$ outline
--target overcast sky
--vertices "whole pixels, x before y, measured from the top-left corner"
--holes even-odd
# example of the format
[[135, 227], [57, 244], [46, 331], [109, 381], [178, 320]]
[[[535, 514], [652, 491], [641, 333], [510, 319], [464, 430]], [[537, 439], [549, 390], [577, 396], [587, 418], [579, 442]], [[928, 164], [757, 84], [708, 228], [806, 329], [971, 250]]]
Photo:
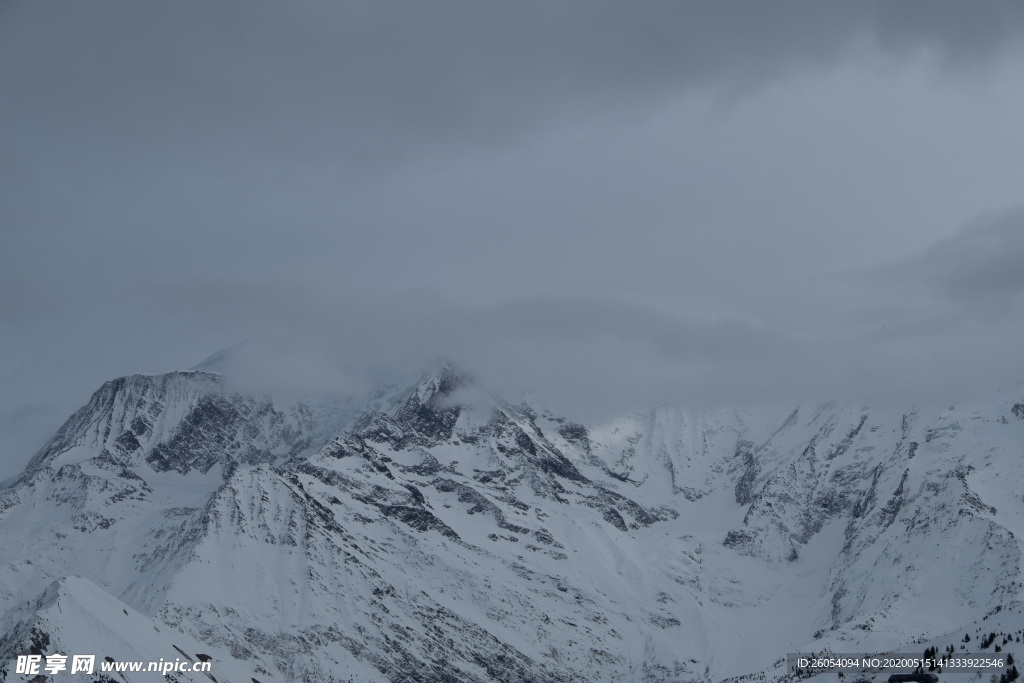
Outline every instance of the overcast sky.
[[0, 11], [0, 479], [12, 474], [104, 380], [123, 374], [188, 368], [219, 348], [250, 338], [255, 385], [303, 390], [362, 386], [384, 372], [412, 368], [447, 355], [505, 391], [527, 388], [570, 415], [599, 416], [637, 404], [731, 405], [829, 396], [870, 400], [951, 400], [1022, 380], [1024, 325], [1024, 3], [1006, 2], [517, 2], [135, 2], [5, 0]]

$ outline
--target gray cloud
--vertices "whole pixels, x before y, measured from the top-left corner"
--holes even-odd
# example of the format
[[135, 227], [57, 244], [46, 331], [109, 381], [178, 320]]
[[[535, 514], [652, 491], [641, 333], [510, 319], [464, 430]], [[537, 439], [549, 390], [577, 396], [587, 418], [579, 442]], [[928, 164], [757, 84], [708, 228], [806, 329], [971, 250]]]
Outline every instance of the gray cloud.
[[254, 172], [251, 145], [280, 162], [339, 164], [365, 171], [407, 153], [411, 144], [446, 154], [445, 148], [508, 140], [553, 118], [578, 117], [593, 109], [635, 111], [651, 100], [674, 96], [683, 88], [747, 89], [790, 69], [832, 65], [858, 45], [902, 52], [933, 50], [948, 64], [962, 65], [988, 59], [1019, 43], [1024, 26], [1024, 10], [1015, 2], [992, 2], [967, 6], [918, 2], [646, 3], [640, 6], [608, 1], [498, 3], [448, 2], [426, 4], [383, 2], [215, 3], [11, 3], [0, 31], [0, 77], [6, 86], [5, 117], [16, 122], [34, 121], [36, 133], [27, 143], [71, 145], [65, 154], [84, 172], [97, 144], [138, 168], [204, 162]]
[[[245, 390], [300, 393], [323, 391], [361, 393], [379, 382], [414, 376], [438, 357], [447, 358], [476, 375], [484, 388], [512, 397], [528, 391], [556, 410], [577, 418], [602, 417], [640, 405], [743, 406], [841, 397], [884, 404], [930, 404], [973, 399], [1013, 379], [1008, 364], [1024, 335], [1016, 319], [973, 326], [951, 318], [942, 310], [911, 316], [878, 307], [871, 319], [880, 328], [846, 333], [830, 324], [809, 334], [776, 325], [758, 325], [738, 320], [712, 321], [676, 316], [636, 304], [596, 297], [525, 297], [472, 308], [437, 297], [420, 295], [346, 297], [307, 290], [198, 288], [209, 292], [189, 305], [181, 324], [192, 330], [215, 324], [243, 331], [252, 339], [229, 365], [229, 373]], [[823, 300], [849, 314], [858, 298], [871, 294], [862, 284], [846, 292], [823, 285]]]
[[968, 309], [986, 313], [1003, 312], [1019, 300], [1024, 288], [1024, 208], [1016, 208], [983, 216], [964, 226], [952, 237], [929, 247], [921, 256], [900, 265], [909, 277], [917, 278], [942, 297]]
[[987, 212], [965, 224], [951, 236], [936, 242], [917, 254], [869, 268], [856, 274], [848, 285], [861, 288], [870, 301], [876, 320], [886, 318], [887, 334], [925, 335], [938, 340], [957, 335], [973, 335], [976, 343], [964, 343], [964, 349], [972, 349], [980, 342], [989, 347], [988, 337], [1012, 340], [1013, 345], [1021, 341], [1024, 321], [1024, 208], [1014, 208]]
[[1019, 202], [1024, 150], [1020, 137], [1023, 7], [1014, 1], [964, 5], [916, 2], [630, 3], [574, 1], [557, 3], [225, 2], [220, 3], [8, 2], [0, 4], [0, 300], [1, 451], [13, 469], [102, 381], [114, 375], [188, 367], [215, 349], [245, 338], [254, 339], [238, 381], [292, 391], [361, 388], [392, 372], [413, 372], [436, 356], [452, 357], [500, 390], [532, 389], [571, 412], [599, 414], [642, 403], [732, 404], [813, 396], [963, 395], [999, 380], [1020, 341], [1019, 219], [1006, 214], [955, 232], [972, 215]]
[[[10, 459], [24, 462], [26, 453], [30, 456], [44, 440], [52, 436], [54, 430], [67, 416], [61, 414], [57, 404], [52, 402], [23, 404], [0, 412], [0, 432], [4, 437], [4, 451], [0, 452], [0, 461]], [[13, 473], [4, 468], [0, 473], [3, 479]]]

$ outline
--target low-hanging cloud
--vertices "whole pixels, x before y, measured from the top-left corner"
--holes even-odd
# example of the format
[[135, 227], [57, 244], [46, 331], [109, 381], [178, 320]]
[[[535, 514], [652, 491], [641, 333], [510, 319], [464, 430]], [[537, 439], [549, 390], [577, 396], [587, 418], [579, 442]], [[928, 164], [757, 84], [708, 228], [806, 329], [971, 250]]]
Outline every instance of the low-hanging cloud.
[[1019, 92], [1024, 6], [1014, 1], [963, 5], [922, 2], [542, 2], [218, 2], [130, 3], [10, 1], [0, 6], [0, 332], [6, 349], [0, 360], [0, 454], [21, 462], [103, 381], [119, 374], [187, 368], [215, 349], [250, 338], [233, 380], [255, 390], [359, 392], [392, 374], [414, 374], [437, 357], [449, 357], [504, 394], [528, 390], [580, 417], [656, 403], [726, 405], [809, 397], [961, 395], [1016, 375], [1011, 360], [1020, 341], [1019, 235], [1009, 217], [950, 236], [957, 223], [978, 212], [1020, 201]]
[[[301, 394], [326, 392], [360, 397], [381, 382], [410, 380], [441, 357], [477, 377], [481, 391], [495, 391], [514, 401], [528, 391], [549, 408], [578, 420], [596, 419], [641, 406], [737, 407], [839, 398], [900, 405], [957, 402], [990, 394], [1004, 384], [1015, 386], [1023, 378], [1017, 358], [1024, 334], [1019, 307], [1003, 307], [1000, 315], [964, 316], [964, 307], [1000, 292], [1010, 297], [1020, 294], [1018, 281], [970, 282], [969, 274], [986, 272], [984, 255], [999, 265], [1012, 252], [1020, 213], [1010, 212], [972, 224], [914, 256], [846, 276], [805, 281], [800, 322], [766, 309], [756, 322], [738, 317], [701, 318], [668, 313], [646, 305], [610, 297], [551, 294], [513, 297], [476, 307], [417, 290], [396, 293], [338, 290], [330, 282], [198, 281], [147, 286], [107, 302], [114, 307], [97, 320], [125, 320], [124, 335], [132, 334], [133, 320], [151, 321], [131, 345], [138, 357], [150, 357], [149, 366], [129, 368], [154, 372], [191, 367], [215, 341], [250, 340], [224, 364], [231, 386], [244, 391]], [[55, 429], [59, 411], [37, 399], [30, 412], [9, 401], [3, 419], [10, 443], [33, 443], [47, 424]], [[86, 392], [114, 373], [84, 362], [100, 352], [85, 348], [74, 367], [95, 373], [82, 387]], [[173, 356], [178, 349], [177, 363], [155, 364], [152, 358]], [[7, 386], [40, 389], [10, 376]], [[179, 354], [183, 341], [195, 349], [191, 357]], [[57, 387], [53, 380], [40, 388], [53, 392]], [[967, 292], [953, 287], [967, 278]]]
[[982, 215], [964, 226], [954, 235], [931, 246], [920, 255], [880, 269], [893, 282], [924, 287], [936, 298], [958, 307], [968, 316], [1004, 316], [1020, 314], [1021, 295], [1024, 291], [1024, 206]]
[[[976, 247], [978, 226], [972, 225], [952, 239], [929, 247], [921, 255], [855, 274], [841, 283], [808, 283], [806, 322], [795, 330], [780, 321], [709, 320], [668, 314], [643, 305], [604, 297], [530, 296], [474, 307], [419, 293], [351, 297], [295, 288], [288, 295], [281, 290], [208, 288], [188, 304], [191, 326], [230, 321], [256, 340], [233, 368], [248, 390], [327, 391], [363, 392], [378, 382], [414, 375], [438, 358], [447, 358], [477, 377], [483, 387], [513, 398], [528, 391], [554, 408], [581, 418], [607, 415], [638, 406], [665, 404], [716, 407], [838, 398], [908, 404], [965, 400], [1024, 379], [1014, 362], [1024, 331], [1017, 315], [973, 320], [956, 312], [962, 301], [941, 291], [938, 303], [925, 295], [944, 271], [935, 254], [959, 263], [953, 245], [963, 241], [967, 252]], [[857, 322], [841, 329], [830, 322], [815, 327], [815, 310], [826, 307]], [[979, 230], [1000, 233], [1015, 220], [1010, 213]], [[879, 289], [880, 271], [901, 280]], [[952, 283], [961, 275], [945, 273]]]

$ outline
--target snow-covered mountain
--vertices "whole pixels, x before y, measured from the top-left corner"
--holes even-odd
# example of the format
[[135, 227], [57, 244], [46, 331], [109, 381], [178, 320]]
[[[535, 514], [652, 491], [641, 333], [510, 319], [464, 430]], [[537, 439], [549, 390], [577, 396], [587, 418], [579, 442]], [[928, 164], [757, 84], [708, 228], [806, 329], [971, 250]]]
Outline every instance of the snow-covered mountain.
[[213, 656], [212, 674], [220, 681], [678, 681], [781, 677], [787, 651], [920, 651], [926, 643], [960, 643], [964, 633], [1024, 630], [1020, 538], [1024, 538], [1024, 391], [996, 395], [989, 402], [937, 411], [880, 409], [845, 403], [777, 407], [776, 411], [707, 411], [663, 408], [633, 412], [599, 424], [578, 424], [527, 403], [514, 404], [474, 388], [472, 379], [441, 362], [409, 386], [387, 386], [364, 400], [278, 398], [237, 393], [211, 368], [109, 381], [71, 418], [0, 495], [0, 679], [25, 680], [12, 669], [16, 654], [81, 651], [125, 659], [166, 659], [180, 652]]

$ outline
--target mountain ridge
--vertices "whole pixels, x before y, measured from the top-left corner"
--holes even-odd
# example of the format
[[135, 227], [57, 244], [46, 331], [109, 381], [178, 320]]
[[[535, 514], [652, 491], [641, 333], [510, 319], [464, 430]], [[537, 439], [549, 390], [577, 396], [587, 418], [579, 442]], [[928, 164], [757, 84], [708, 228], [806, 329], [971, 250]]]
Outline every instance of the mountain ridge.
[[[258, 680], [445, 680], [718, 680], [764, 672], [784, 678], [778, 660], [797, 648], [888, 649], [959, 628], [999, 608], [1004, 617], [1019, 610], [1024, 503], [1011, 484], [1021, 480], [1024, 408], [1016, 395], [934, 414], [837, 403], [745, 411], [654, 408], [587, 425], [473, 389], [473, 378], [442, 361], [410, 385], [384, 387], [361, 404], [239, 394], [215, 374], [193, 371], [121, 378], [104, 384], [0, 495], [0, 538], [7, 549], [1, 571], [0, 615], [11, 615], [65, 576], [80, 573], [117, 600], [263, 671]], [[747, 644], [747, 658], [740, 662], [724, 643], [737, 636]], [[947, 595], [943, 609], [920, 607], [926, 595]], [[19, 654], [23, 638], [8, 639], [4, 656]]]

